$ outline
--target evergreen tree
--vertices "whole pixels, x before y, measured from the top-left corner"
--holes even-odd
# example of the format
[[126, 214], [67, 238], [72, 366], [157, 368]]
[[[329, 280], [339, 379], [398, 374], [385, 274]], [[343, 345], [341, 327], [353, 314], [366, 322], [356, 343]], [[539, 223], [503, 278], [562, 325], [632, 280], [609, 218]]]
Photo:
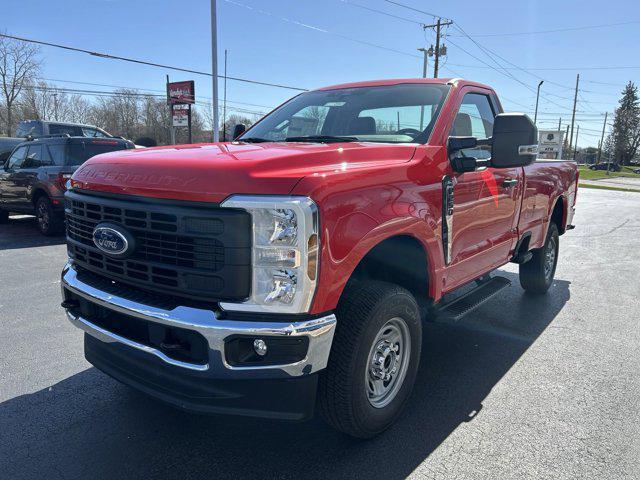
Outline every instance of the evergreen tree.
[[638, 89], [631, 80], [625, 87], [622, 93], [622, 97], [619, 102], [619, 107], [616, 109], [611, 137], [613, 159], [615, 163], [623, 165], [628, 164], [633, 159], [637, 152], [640, 145], [640, 101], [638, 97]]

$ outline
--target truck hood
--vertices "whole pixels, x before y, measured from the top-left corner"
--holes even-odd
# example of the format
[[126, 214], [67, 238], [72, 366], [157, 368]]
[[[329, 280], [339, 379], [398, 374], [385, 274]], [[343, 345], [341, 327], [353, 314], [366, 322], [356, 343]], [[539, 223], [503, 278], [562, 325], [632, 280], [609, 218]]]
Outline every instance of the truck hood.
[[329, 144], [309, 143], [271, 143], [251, 144], [235, 143], [201, 144], [152, 148], [111, 152], [93, 157], [79, 168], [73, 176], [74, 187], [104, 192], [193, 201], [219, 202], [232, 194], [288, 194], [303, 177], [338, 170], [349, 171], [383, 163], [405, 162], [411, 159], [417, 145], [346, 142]]

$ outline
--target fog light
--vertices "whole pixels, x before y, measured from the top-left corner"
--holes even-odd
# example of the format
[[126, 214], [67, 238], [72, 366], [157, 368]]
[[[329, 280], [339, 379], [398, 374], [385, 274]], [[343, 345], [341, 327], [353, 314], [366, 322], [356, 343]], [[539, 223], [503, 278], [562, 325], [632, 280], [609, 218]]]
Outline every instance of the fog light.
[[267, 352], [267, 345], [265, 341], [261, 339], [255, 339], [253, 343], [253, 346], [256, 353], [260, 356], [265, 356]]

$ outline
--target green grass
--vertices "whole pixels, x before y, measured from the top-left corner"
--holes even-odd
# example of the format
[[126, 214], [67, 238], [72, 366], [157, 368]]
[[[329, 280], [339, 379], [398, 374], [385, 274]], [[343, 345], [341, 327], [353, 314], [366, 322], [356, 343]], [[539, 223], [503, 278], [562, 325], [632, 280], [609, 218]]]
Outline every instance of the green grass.
[[580, 179], [589, 180], [594, 180], [610, 178], [621, 177], [629, 177], [636, 178], [640, 179], [640, 175], [633, 173], [633, 169], [639, 168], [637, 166], [631, 167], [623, 167], [621, 172], [616, 172], [610, 171], [608, 176], [605, 171], [600, 170], [594, 171], [585, 166], [579, 166]]
[[637, 190], [622, 187], [618, 187], [603, 185], [595, 185], [589, 184], [579, 183], [579, 188], [585, 188], [605, 190], [619, 191], [640, 193], [640, 190], [635, 189]]

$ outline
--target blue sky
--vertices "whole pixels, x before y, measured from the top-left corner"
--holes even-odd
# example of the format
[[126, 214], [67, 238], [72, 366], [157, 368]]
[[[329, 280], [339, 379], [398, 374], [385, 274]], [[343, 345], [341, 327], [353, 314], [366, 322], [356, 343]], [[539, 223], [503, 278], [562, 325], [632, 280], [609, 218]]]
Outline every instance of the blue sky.
[[[576, 73], [582, 74], [577, 120], [581, 127], [579, 146], [596, 145], [605, 111], [613, 112], [623, 85], [629, 80], [640, 83], [640, 2], [628, 0], [591, 1], [499, 0], [488, 2], [396, 0], [404, 4], [449, 18], [482, 47], [453, 27], [446, 29], [448, 52], [441, 76], [460, 76], [492, 85], [501, 96], [505, 109], [532, 112], [535, 104], [535, 89], [540, 79], [544, 79], [539, 110], [539, 128], [556, 126], [560, 115], [564, 126], [569, 121]], [[218, 0], [219, 62], [221, 73], [224, 49], [229, 49], [228, 75], [309, 88], [359, 80], [421, 76], [422, 57], [416, 48], [434, 43], [434, 32], [422, 29], [418, 22], [432, 23], [433, 17], [379, 0]], [[15, 35], [210, 72], [209, 1], [119, 0], [2, 0], [0, 30]], [[43, 78], [130, 87], [162, 92], [167, 72], [173, 80], [196, 79], [196, 97], [206, 102], [211, 96], [210, 78], [92, 57], [88, 55], [42, 47]], [[294, 91], [228, 81], [228, 96], [230, 107], [263, 112], [294, 95]], [[551, 33], [504, 36], [500, 34], [572, 28], [635, 21], [639, 23]], [[112, 89], [58, 81], [59, 86], [73, 88]], [[403, 18], [395, 18], [367, 10], [363, 6]], [[497, 71], [496, 62], [512, 69]], [[592, 67], [635, 67], [615, 70]]]

